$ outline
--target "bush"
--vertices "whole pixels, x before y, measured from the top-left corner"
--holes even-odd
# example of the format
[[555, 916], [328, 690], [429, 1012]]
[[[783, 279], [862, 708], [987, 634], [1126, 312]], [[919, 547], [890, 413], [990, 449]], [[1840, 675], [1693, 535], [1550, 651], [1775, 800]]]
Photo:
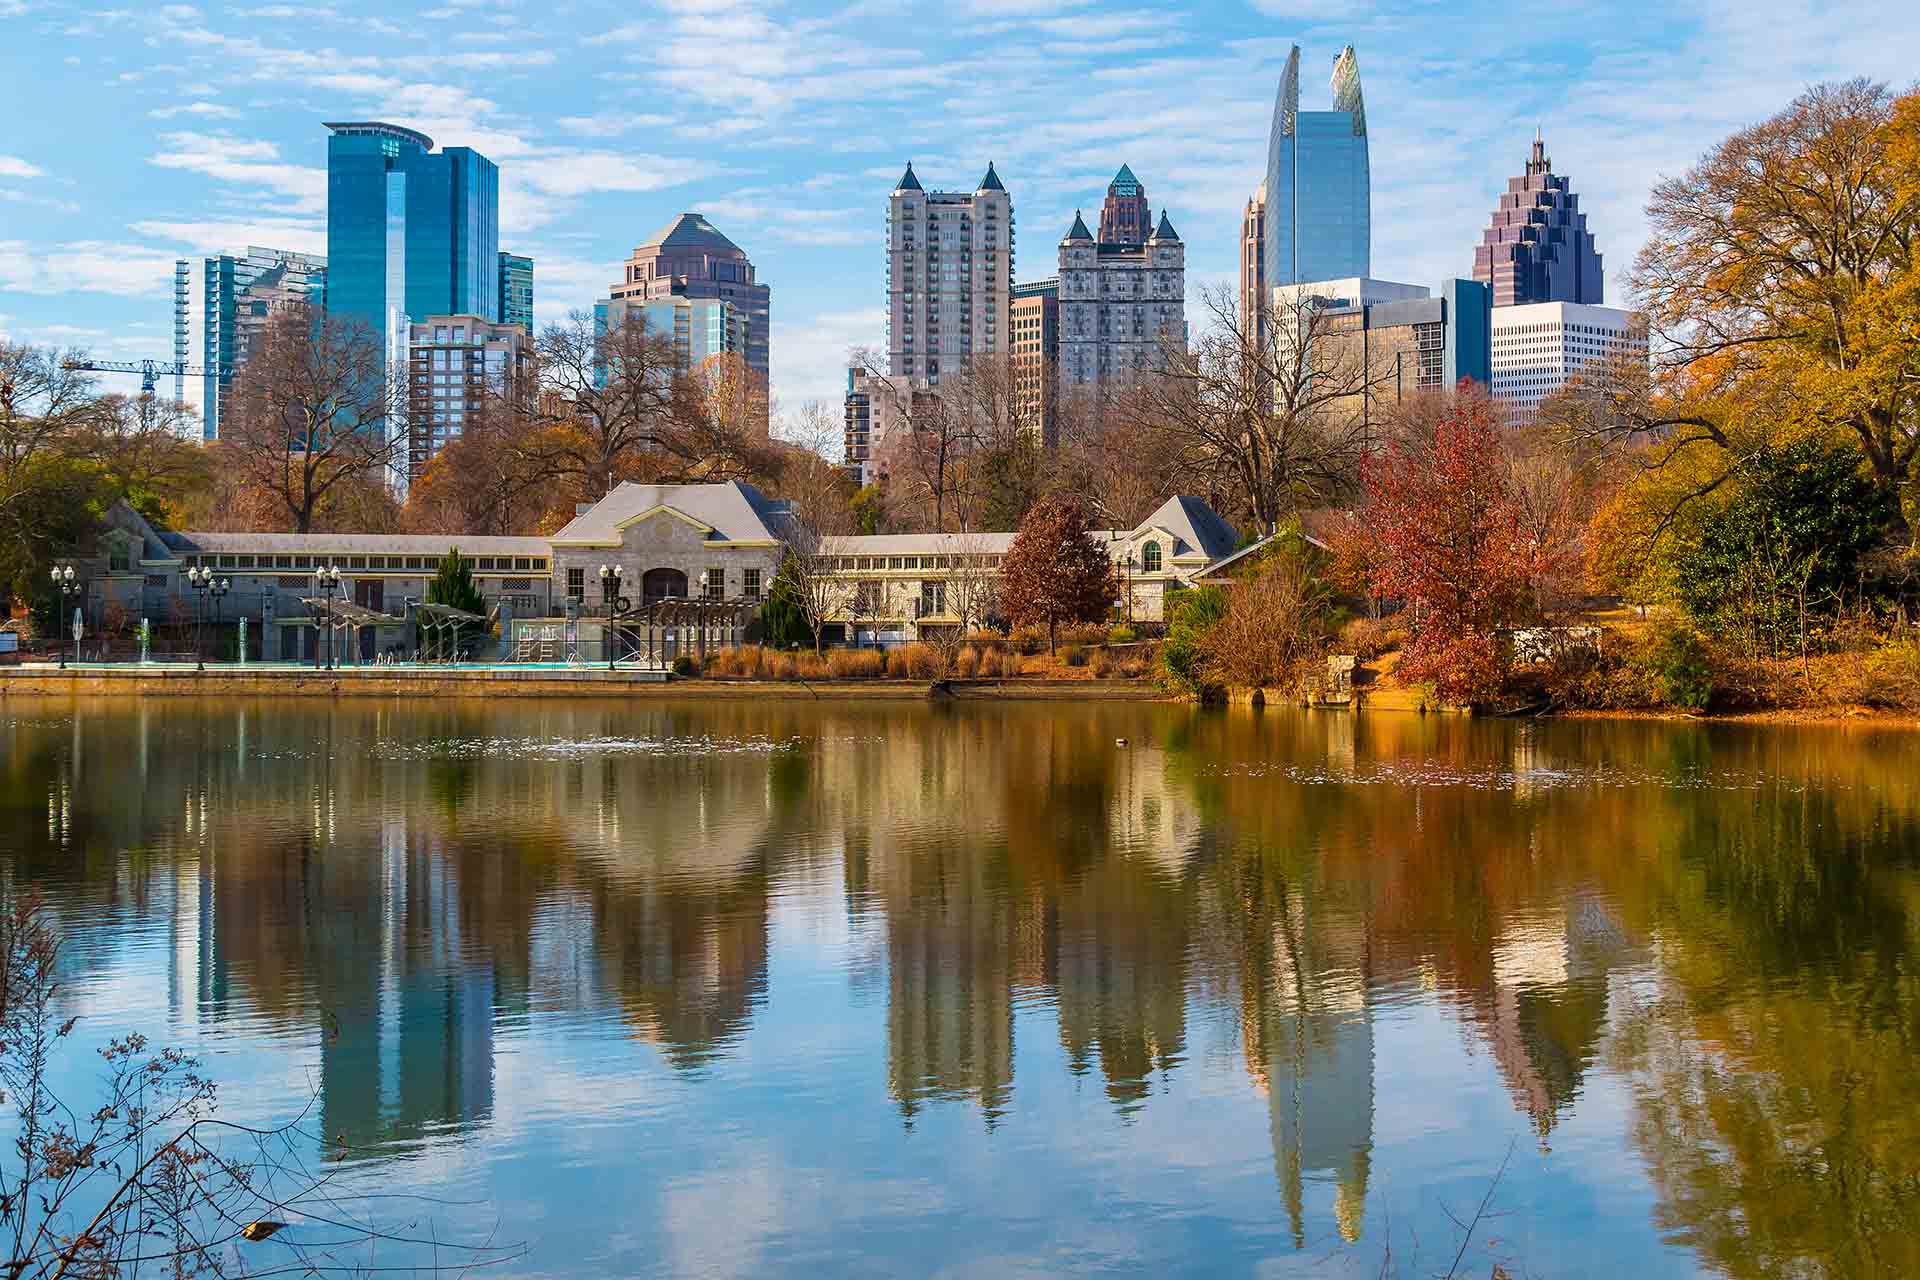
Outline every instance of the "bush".
[[920, 642], [893, 648], [886, 654], [887, 674], [892, 678], [934, 679], [939, 671], [939, 660], [930, 647]]
[[1082, 624], [1060, 628], [1058, 634], [1059, 644], [1078, 646], [1083, 648], [1107, 643], [1108, 628], [1098, 624]]
[[1078, 644], [1067, 644], [1059, 649], [1059, 655], [1064, 665], [1071, 667], [1082, 667], [1087, 665], [1088, 659], [1087, 651]]
[[1701, 638], [1690, 629], [1680, 626], [1671, 626], [1649, 636], [1644, 648], [1641, 663], [1653, 678], [1661, 700], [1671, 706], [1700, 710], [1708, 706], [1714, 694], [1714, 674], [1711, 656]]
[[1340, 632], [1339, 651], [1354, 655], [1360, 662], [1370, 662], [1399, 645], [1400, 635], [1382, 619], [1356, 618], [1346, 623]]
[[1168, 682], [1177, 688], [1193, 691], [1201, 689], [1205, 682], [1202, 667], [1201, 641], [1226, 613], [1226, 595], [1219, 587], [1207, 586], [1169, 594], [1166, 603], [1168, 631], [1160, 652], [1161, 667]]
[[1016, 653], [1025, 656], [1036, 654], [1047, 646], [1047, 634], [1045, 628], [1030, 624], [1016, 627], [1010, 633], [1009, 642]]
[[834, 649], [826, 655], [828, 672], [832, 677], [842, 679], [879, 678], [887, 674], [887, 659], [880, 651], [865, 649]]
[[762, 667], [762, 677], [771, 680], [792, 680], [796, 674], [796, 665], [794, 657], [788, 654], [769, 651], [764, 656]]
[[982, 679], [1000, 679], [1018, 674], [1018, 658], [997, 648], [980, 651], [976, 676]]
[[1137, 633], [1134, 627], [1123, 624], [1111, 628], [1106, 637], [1108, 643], [1117, 645], [1134, 643], [1137, 639]]
[[952, 674], [955, 678], [970, 679], [975, 677], [979, 666], [980, 654], [971, 644], [961, 648], [955, 657]]
[[682, 654], [674, 659], [671, 668], [673, 675], [684, 677], [691, 677], [695, 675], [697, 670], [695, 660], [692, 655]]

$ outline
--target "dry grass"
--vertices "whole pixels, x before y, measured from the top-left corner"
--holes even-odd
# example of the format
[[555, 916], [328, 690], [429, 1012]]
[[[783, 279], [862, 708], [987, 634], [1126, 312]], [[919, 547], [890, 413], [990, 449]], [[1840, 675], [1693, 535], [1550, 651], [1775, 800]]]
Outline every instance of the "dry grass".
[[835, 649], [827, 652], [826, 659], [829, 672], [834, 678], [845, 679], [878, 678], [886, 675], [887, 664], [885, 655], [877, 650], [861, 649]]
[[919, 680], [934, 679], [939, 675], [940, 661], [931, 647], [921, 643], [913, 643], [892, 649], [886, 653], [888, 675], [895, 678], [907, 678]]

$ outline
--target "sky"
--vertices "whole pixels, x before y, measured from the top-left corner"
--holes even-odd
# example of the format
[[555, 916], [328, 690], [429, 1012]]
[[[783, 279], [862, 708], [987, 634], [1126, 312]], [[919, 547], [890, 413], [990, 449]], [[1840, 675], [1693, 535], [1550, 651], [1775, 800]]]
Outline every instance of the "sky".
[[1625, 302], [1623, 276], [1643, 240], [1646, 192], [1735, 129], [1772, 115], [1811, 82], [1865, 75], [1904, 88], [1920, 71], [1920, 6], [1880, 1], [1682, 0], [1642, 4], [1233, 0], [1177, 7], [1095, 0], [856, 0], [848, 4], [676, 0], [614, 4], [560, 0], [104, 5], [62, 0], [0, 0], [0, 335], [120, 359], [171, 358], [171, 270], [175, 258], [263, 246], [324, 253], [326, 119], [384, 119], [484, 153], [501, 167], [501, 248], [534, 255], [537, 322], [547, 324], [604, 297], [632, 249], [684, 210], [700, 211], [747, 252], [772, 292], [772, 377], [778, 412], [841, 396], [849, 347], [883, 344], [887, 196], [909, 159], [926, 187], [972, 190], [992, 160], [1014, 200], [1019, 281], [1055, 275], [1057, 244], [1078, 209], [1096, 212], [1115, 170], [1127, 162], [1186, 242], [1191, 321], [1201, 290], [1234, 280], [1241, 209], [1262, 176], [1277, 80], [1291, 44], [1303, 47], [1303, 109], [1330, 107], [1327, 79], [1342, 45], [1356, 46], [1370, 131], [1374, 276], [1429, 285], [1471, 273], [1472, 250], [1508, 177], [1519, 172], [1537, 126], [1587, 211], [1608, 271], [1608, 303]]

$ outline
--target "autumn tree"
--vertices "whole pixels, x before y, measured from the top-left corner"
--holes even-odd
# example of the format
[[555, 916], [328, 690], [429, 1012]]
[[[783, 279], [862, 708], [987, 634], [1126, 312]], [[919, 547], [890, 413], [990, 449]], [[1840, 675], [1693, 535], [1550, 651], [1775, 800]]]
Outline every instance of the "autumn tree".
[[1228, 687], [1297, 690], [1309, 681], [1314, 666], [1324, 655], [1332, 630], [1331, 594], [1319, 573], [1318, 555], [1296, 528], [1279, 534], [1259, 560], [1225, 589], [1225, 613], [1197, 638], [1202, 672], [1210, 683]]
[[573, 516], [573, 492], [550, 464], [553, 456], [566, 448], [565, 427], [530, 427], [518, 418], [507, 401], [491, 397], [469, 411], [462, 432], [444, 444], [409, 488], [406, 518], [413, 531], [451, 534], [518, 535], [553, 531]]
[[1730, 484], [1763, 448], [1811, 432], [1840, 432], [1858, 449], [1876, 481], [1891, 495], [1909, 483], [1920, 442], [1920, 276], [1913, 257], [1920, 205], [1920, 91], [1895, 98], [1883, 85], [1858, 80], [1812, 87], [1776, 115], [1719, 143], [1686, 173], [1660, 181], [1647, 204], [1651, 231], [1631, 271], [1631, 286], [1650, 323], [1653, 367], [1628, 357], [1597, 369], [1549, 411], [1572, 433], [1614, 444], [1646, 444], [1642, 459], [1650, 468], [1691, 472], [1687, 484], [1669, 484], [1650, 534], [1664, 536], [1679, 509]]
[[213, 465], [262, 497], [263, 503], [296, 532], [312, 532], [323, 505], [338, 492], [360, 483], [379, 483], [405, 453], [398, 371], [389, 373], [378, 336], [365, 325], [291, 306], [270, 318], [233, 383], [233, 411], [225, 418]]
[[550, 325], [535, 339], [534, 375], [512, 389], [512, 406], [521, 431], [539, 439], [537, 459], [544, 474], [564, 480], [581, 501], [597, 500], [641, 465], [645, 454], [671, 429], [678, 364], [672, 335], [648, 328], [640, 319], [602, 329], [590, 313], [574, 311], [564, 323]]
[[964, 497], [967, 456], [978, 441], [976, 419], [933, 389], [887, 373], [885, 354], [860, 348], [851, 354], [854, 366], [863, 372], [875, 420], [876, 454], [889, 480], [890, 500], [901, 522], [939, 532], [968, 515]]
[[1050, 654], [1054, 649], [1058, 624], [1104, 620], [1116, 593], [1113, 566], [1106, 548], [1089, 529], [1082, 505], [1067, 496], [1055, 495], [1036, 504], [1023, 522], [1001, 566], [1001, 605], [1015, 624], [1044, 624], [1047, 628]]
[[1538, 550], [1524, 539], [1506, 478], [1505, 462], [1491, 406], [1478, 398], [1462, 398], [1435, 427], [1430, 448], [1396, 440], [1367, 470], [1368, 520], [1375, 545], [1368, 569], [1373, 592], [1403, 602], [1410, 611], [1415, 630], [1398, 669], [1412, 679], [1432, 681], [1443, 699], [1458, 703], [1479, 703], [1498, 693], [1507, 672], [1497, 630], [1532, 615], [1532, 581], [1540, 567]]

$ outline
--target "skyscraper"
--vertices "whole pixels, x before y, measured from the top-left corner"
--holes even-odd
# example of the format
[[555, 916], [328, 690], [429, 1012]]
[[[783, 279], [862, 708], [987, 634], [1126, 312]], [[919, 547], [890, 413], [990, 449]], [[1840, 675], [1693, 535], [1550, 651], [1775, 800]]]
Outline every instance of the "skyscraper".
[[1016, 405], [1023, 428], [1034, 434], [1039, 442], [1051, 447], [1057, 440], [1056, 419], [1057, 375], [1059, 356], [1059, 279], [1051, 279], [1014, 286], [1010, 323], [1013, 385]]
[[1511, 406], [1516, 419], [1531, 420], [1543, 400], [1577, 377], [1593, 375], [1620, 360], [1644, 364], [1648, 357], [1648, 329], [1643, 315], [1615, 308], [1562, 302], [1523, 304], [1492, 308], [1492, 397]]
[[527, 333], [514, 323], [497, 323], [479, 315], [424, 316], [409, 325], [410, 366], [408, 416], [407, 475], [410, 482], [419, 478], [433, 457], [486, 411], [488, 405], [508, 396], [529, 372], [532, 348]]
[[1265, 287], [1343, 278], [1366, 278], [1370, 273], [1370, 176], [1366, 122], [1355, 50], [1348, 45], [1335, 61], [1331, 82], [1333, 111], [1301, 111], [1299, 104], [1300, 48], [1294, 45], [1281, 80], [1271, 127], [1265, 187]]
[[1266, 215], [1266, 187], [1264, 181], [1250, 199], [1243, 212], [1240, 259], [1239, 290], [1240, 315], [1244, 335], [1256, 338], [1262, 335], [1270, 299], [1265, 273]]
[[[1185, 339], [1184, 247], [1164, 210], [1149, 235], [1143, 225], [1149, 216], [1144, 189], [1124, 165], [1111, 186], [1102, 218], [1103, 239], [1096, 241], [1079, 215], [1059, 248], [1059, 375], [1063, 385], [1084, 388], [1116, 388], [1132, 380], [1141, 371], [1162, 366], [1161, 341]], [[1103, 238], [1108, 229], [1134, 238], [1117, 242]]]
[[745, 320], [744, 363], [764, 382], [770, 371], [770, 287], [757, 281], [755, 270], [747, 254], [697, 212], [681, 213], [638, 248], [623, 266], [623, 280], [613, 286], [610, 297], [614, 302], [653, 302], [672, 298], [715, 299], [731, 304]]
[[191, 379], [176, 374], [174, 398], [200, 409], [205, 441], [219, 438], [221, 421], [230, 408], [232, 382], [271, 316], [290, 306], [325, 304], [327, 269], [325, 257], [249, 245], [244, 253], [175, 261], [174, 358], [177, 365], [201, 365], [207, 373]]
[[330, 315], [367, 324], [380, 338], [389, 360], [405, 360], [409, 318], [461, 314], [493, 319], [499, 317], [498, 170], [492, 162], [470, 148], [456, 147], [434, 153], [432, 139], [417, 131], [381, 122], [329, 122], [328, 193], [328, 306]]
[[527, 335], [533, 334], [533, 286], [534, 264], [532, 258], [502, 251], [498, 254], [499, 270], [498, 290], [500, 310], [497, 318], [500, 323], [519, 325]]
[[1602, 259], [1567, 177], [1553, 174], [1543, 141], [1537, 133], [1522, 176], [1511, 178], [1475, 253], [1474, 278], [1492, 287], [1495, 307], [1554, 302], [1599, 306], [1605, 302]]
[[888, 373], [936, 388], [943, 373], [960, 371], [976, 354], [1006, 353], [1010, 348], [1009, 326], [1014, 257], [1014, 216], [1010, 197], [991, 164], [972, 192], [925, 191], [910, 164], [888, 199]]

